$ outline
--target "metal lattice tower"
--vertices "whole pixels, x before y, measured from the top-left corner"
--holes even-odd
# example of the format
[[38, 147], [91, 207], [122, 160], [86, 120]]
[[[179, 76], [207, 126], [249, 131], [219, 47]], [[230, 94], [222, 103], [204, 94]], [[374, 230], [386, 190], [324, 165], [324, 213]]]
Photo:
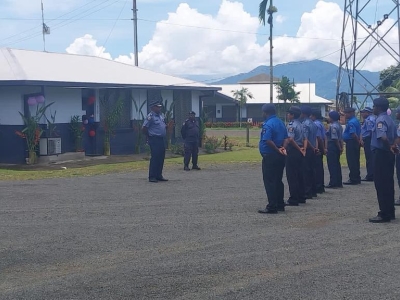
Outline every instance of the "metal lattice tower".
[[[369, 55], [375, 51], [384, 51], [388, 58], [388, 60], [392, 60], [394, 65], [400, 65], [400, 13], [399, 6], [400, 0], [379, 0], [379, 5], [384, 5], [386, 12], [382, 15], [376, 15], [376, 21], [371, 16], [371, 10], [377, 11], [378, 3], [374, 0], [344, 0], [344, 11], [341, 48], [340, 61], [337, 81], [336, 100], [336, 108], [339, 109], [350, 106], [359, 108], [367, 102], [371, 101], [380, 94], [379, 87], [381, 83], [374, 84], [360, 72], [367, 62]], [[395, 33], [397, 37], [397, 43], [389, 43], [388, 38], [389, 34], [393, 35]], [[354, 103], [354, 97], [357, 97], [359, 102]]]

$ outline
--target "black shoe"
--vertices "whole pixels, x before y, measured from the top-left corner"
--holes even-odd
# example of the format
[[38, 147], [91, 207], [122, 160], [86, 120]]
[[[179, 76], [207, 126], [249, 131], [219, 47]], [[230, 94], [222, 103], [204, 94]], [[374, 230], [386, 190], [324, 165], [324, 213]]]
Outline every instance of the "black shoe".
[[400, 198], [399, 200], [395, 200], [394, 203], [395, 206], [400, 206]]
[[184, 169], [186, 171], [190, 171], [190, 168], [187, 166], [185, 166]]
[[308, 199], [313, 199], [313, 196], [311, 195], [306, 195], [305, 198]]
[[325, 188], [329, 188], [328, 189], [332, 188], [333, 189], [338, 187], [330, 184], [327, 185], [325, 185]]
[[192, 166], [192, 169], [195, 170], [201, 170], [201, 168], [196, 165], [197, 166]]
[[323, 188], [318, 190], [317, 189], [317, 194], [321, 194], [325, 193], [325, 189]]
[[262, 210], [258, 210], [258, 213], [265, 214], [276, 214], [279, 212], [276, 210], [264, 209]]
[[318, 197], [317, 193], [313, 193], [315, 194], [312, 194], [313, 199], [315, 196], [315, 198]]
[[303, 200], [299, 200], [298, 203], [301, 204], [306, 204], [306, 199], [301, 199]]
[[369, 219], [369, 222], [374, 223], [386, 223], [391, 221], [391, 218], [383, 218], [378, 214], [376, 217], [372, 218]]
[[288, 201], [284, 204], [287, 206], [299, 206], [299, 203]]
[[156, 179], [159, 181], [164, 181], [165, 182], [169, 180], [163, 177], [161, 177]]
[[373, 182], [374, 180], [370, 178], [364, 177], [366, 178], [361, 179], [361, 181], [368, 182]]
[[342, 183], [345, 185], [355, 185], [359, 184], [359, 182], [355, 182], [355, 181], [348, 180], [348, 181]]
[[157, 183], [159, 181], [155, 178], [149, 178], [149, 182]]
[[285, 207], [278, 207], [277, 210], [279, 212], [284, 212], [285, 211]]

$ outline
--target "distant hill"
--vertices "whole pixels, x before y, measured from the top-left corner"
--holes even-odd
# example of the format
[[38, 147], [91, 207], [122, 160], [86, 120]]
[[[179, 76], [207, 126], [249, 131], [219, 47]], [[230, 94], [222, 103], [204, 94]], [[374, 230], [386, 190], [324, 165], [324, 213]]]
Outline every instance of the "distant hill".
[[[308, 83], [310, 78], [311, 82], [316, 84], [316, 94], [321, 97], [328, 99], [336, 99], [336, 88], [338, 67], [333, 64], [319, 60], [312, 60], [314, 61], [295, 62], [277, 65], [274, 68], [274, 77], [279, 77], [286, 76], [295, 81], [295, 83]], [[269, 74], [269, 66], [260, 66], [247, 73], [243, 73], [223, 79], [211, 84], [234, 84], [258, 74], [265, 73]], [[361, 71], [362, 75], [373, 84], [377, 85], [379, 82], [379, 72]], [[341, 91], [349, 92], [349, 84], [345, 77], [343, 81]], [[356, 77], [356, 82], [359, 82], [364, 85], [367, 81], [358, 74]], [[365, 92], [358, 84], [355, 87], [355, 92]]]

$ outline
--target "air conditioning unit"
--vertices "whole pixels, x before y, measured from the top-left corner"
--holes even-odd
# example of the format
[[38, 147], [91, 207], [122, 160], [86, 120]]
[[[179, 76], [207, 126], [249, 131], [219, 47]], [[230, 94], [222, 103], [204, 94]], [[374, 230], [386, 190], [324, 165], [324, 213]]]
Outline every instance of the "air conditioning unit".
[[40, 155], [42, 156], [57, 155], [62, 153], [61, 150], [61, 138], [41, 138], [40, 141], [39, 145], [40, 147]]

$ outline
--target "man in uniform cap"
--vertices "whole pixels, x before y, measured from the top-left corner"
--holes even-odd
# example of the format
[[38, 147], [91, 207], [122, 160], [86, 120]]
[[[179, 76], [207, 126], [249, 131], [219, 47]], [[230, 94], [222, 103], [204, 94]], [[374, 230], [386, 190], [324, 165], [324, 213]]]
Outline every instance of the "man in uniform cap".
[[371, 137], [375, 124], [375, 117], [373, 111], [370, 107], [366, 107], [360, 111], [362, 117], [364, 121], [361, 127], [361, 131], [360, 142], [361, 146], [364, 147], [364, 151], [366, 160], [367, 174], [361, 181], [373, 181], [373, 161], [371, 147]]
[[321, 121], [322, 120], [321, 109], [313, 109], [311, 115], [311, 119], [317, 127], [317, 142], [318, 146], [317, 147], [319, 151], [316, 154], [315, 172], [316, 176], [316, 193], [325, 193], [324, 185], [325, 187], [324, 180], [324, 173], [323, 156], [325, 147], [325, 143], [326, 133], [324, 126]]
[[342, 183], [348, 185], [355, 185], [361, 183], [360, 168], [360, 139], [361, 127], [359, 122], [355, 116], [355, 109], [351, 107], [344, 109], [347, 122], [343, 135], [344, 142], [346, 143], [346, 156], [347, 162], [349, 169], [349, 180]]
[[284, 185], [282, 181], [285, 164], [285, 160], [286, 152], [283, 146], [284, 142], [287, 137], [287, 131], [285, 125], [280, 119], [275, 116], [276, 112], [274, 104], [264, 104], [262, 107], [263, 116], [265, 120], [262, 127], [259, 145], [259, 151], [263, 158], [262, 161], [262, 172], [264, 185], [268, 200], [268, 204], [265, 209], [257, 211], [260, 213], [267, 214], [275, 214], [279, 211], [285, 211], [284, 194]]
[[287, 126], [288, 138], [284, 141], [284, 146], [287, 151], [286, 166], [286, 175], [289, 188], [290, 196], [286, 204], [289, 206], [297, 206], [301, 203], [306, 203], [304, 187], [303, 168], [304, 159], [306, 142], [304, 138], [303, 125], [299, 119], [301, 114], [300, 108], [296, 106], [291, 106], [287, 113], [287, 117], [290, 123]]
[[373, 110], [375, 115], [377, 115], [375, 128], [372, 133], [371, 144], [371, 148], [374, 153], [374, 180], [379, 206], [379, 211], [377, 216], [368, 220], [373, 223], [378, 223], [389, 222], [395, 218], [394, 199], [394, 169], [395, 157], [392, 151], [392, 146], [395, 142], [396, 130], [394, 122], [387, 114], [387, 110], [389, 106], [389, 101], [385, 98], [381, 97], [373, 100]]
[[317, 142], [317, 127], [314, 123], [310, 118], [312, 112], [311, 107], [307, 106], [301, 106], [301, 116], [303, 127], [304, 137], [307, 141], [305, 149], [306, 153], [303, 168], [304, 173], [305, 197], [308, 199], [312, 199], [313, 197], [317, 197], [316, 184], [315, 163], [316, 165], [316, 154], [318, 153]]
[[181, 131], [181, 135], [184, 140], [184, 171], [190, 171], [189, 164], [192, 157], [192, 165], [193, 165], [192, 169], [197, 170], [201, 170], [198, 166], [198, 154], [199, 134], [200, 130], [199, 125], [195, 117], [196, 113], [192, 110], [189, 114], [189, 118], [185, 120], [182, 126]]
[[161, 112], [162, 104], [156, 100], [152, 100], [149, 104], [151, 110], [143, 124], [142, 131], [146, 136], [149, 146], [150, 146], [151, 156], [149, 168], [149, 182], [168, 181], [168, 180], [164, 178], [162, 174], [165, 156], [165, 150], [166, 124], [163, 117]]
[[340, 115], [337, 111], [330, 111], [328, 120], [330, 124], [327, 133], [326, 131], [325, 150], [327, 161], [328, 167], [330, 175], [330, 179], [329, 183], [325, 188], [339, 188], [343, 187], [342, 182], [342, 173], [340, 161], [340, 156], [343, 151], [343, 137], [342, 139], [343, 129], [339, 123]]

